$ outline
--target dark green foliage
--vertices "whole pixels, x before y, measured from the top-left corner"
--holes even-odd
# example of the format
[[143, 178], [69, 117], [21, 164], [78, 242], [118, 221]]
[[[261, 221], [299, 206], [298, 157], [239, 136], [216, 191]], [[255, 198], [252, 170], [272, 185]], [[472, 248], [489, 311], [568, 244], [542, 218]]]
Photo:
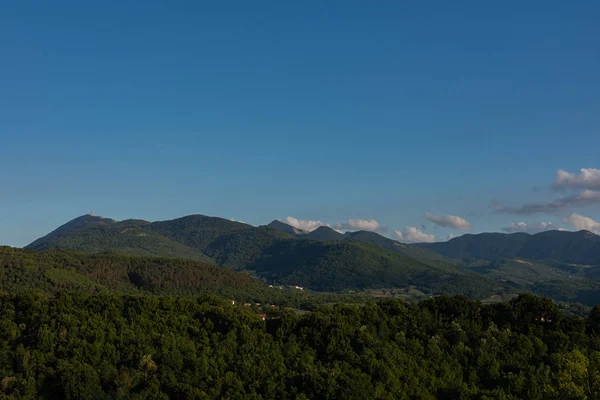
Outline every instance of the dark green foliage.
[[288, 235], [268, 227], [261, 226], [257, 228], [241, 232], [237, 232], [222, 236], [210, 244], [204, 251], [209, 255], [219, 262], [220, 265], [240, 270], [245, 269], [253, 270], [255, 262], [263, 257], [268, 249], [279, 243], [293, 241], [289, 239]]
[[361, 306], [337, 305], [302, 314], [289, 310], [272, 309], [265, 322], [253, 311], [213, 296], [203, 296], [197, 299], [60, 292], [50, 297], [28, 294], [0, 296], [0, 399], [38, 398], [43, 399], [451, 399], [481, 400], [486, 399], [579, 399], [600, 400], [600, 322], [596, 310], [587, 318], [565, 316], [550, 300], [526, 295], [507, 303], [483, 305], [460, 296], [444, 296], [413, 304], [397, 300], [371, 302]]
[[335, 301], [348, 302], [362, 302], [366, 298], [361, 294], [345, 295], [326, 293], [307, 293], [287, 288], [270, 288], [248, 274], [237, 272], [211, 264], [188, 260], [139, 257], [113, 253], [88, 254], [65, 250], [52, 250], [41, 252], [0, 246], [0, 292], [11, 293], [30, 291], [49, 294], [65, 289], [95, 293], [108, 291], [123, 293], [184, 296], [188, 297], [206, 293], [215, 293], [236, 301], [287, 306], [305, 309], [310, 309], [320, 304], [331, 303]]
[[188, 260], [139, 257], [113, 253], [89, 254], [63, 250], [51, 250], [42, 252], [4, 247], [0, 247], [0, 283], [3, 290], [13, 292], [26, 289], [47, 291], [61, 288], [98, 290], [102, 288], [130, 292], [144, 291], [167, 294], [197, 294], [206, 291], [210, 291], [225, 294], [229, 290], [236, 288], [262, 288], [261, 284], [252, 277], [211, 264]]

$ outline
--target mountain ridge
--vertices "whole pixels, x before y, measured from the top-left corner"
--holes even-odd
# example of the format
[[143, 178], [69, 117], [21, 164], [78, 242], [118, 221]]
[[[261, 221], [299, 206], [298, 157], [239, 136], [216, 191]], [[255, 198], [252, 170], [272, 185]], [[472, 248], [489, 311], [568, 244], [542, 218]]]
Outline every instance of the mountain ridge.
[[[316, 234], [325, 234], [324, 239], [328, 239], [333, 231], [337, 240], [314, 240], [310, 236], [301, 234], [293, 235], [267, 225], [257, 227], [221, 218], [196, 214], [171, 220], [152, 222], [137, 220], [117, 221], [88, 216], [77, 217], [32, 244], [27, 248], [41, 250], [56, 248], [66, 248], [93, 253], [104, 251], [116, 251], [130, 254], [159, 256], [186, 258], [193, 257], [208, 259], [221, 265], [239, 271], [253, 271], [262, 278], [292, 285], [299, 284], [322, 291], [371, 288], [383, 285], [412, 285], [430, 293], [442, 293], [439, 284], [443, 281], [448, 292], [475, 295], [493, 295], [498, 287], [503, 287], [502, 291], [509, 290], [503, 285], [443, 261], [420, 261], [396, 250], [406, 246], [374, 233], [362, 231], [343, 234], [323, 227]], [[471, 281], [471, 286], [460, 282], [454, 285], [452, 276]], [[383, 244], [389, 244], [389, 249], [384, 248]]]
[[492, 261], [508, 258], [521, 258], [533, 260], [592, 265], [600, 265], [600, 236], [586, 230], [582, 230], [574, 232], [553, 230], [534, 234], [522, 233], [494, 233], [466, 234], [445, 242], [416, 244], [420, 247], [427, 248], [445, 256], [455, 258], [477, 258]]
[[[600, 288], [600, 268], [587, 268], [598, 237], [590, 232], [546, 232], [539, 235], [490, 233], [464, 235], [447, 242], [428, 244], [405, 244], [371, 231], [338, 232], [328, 227], [321, 227], [311, 232], [300, 231], [278, 220], [258, 227], [222, 218], [195, 214], [175, 219], [153, 222], [132, 219], [121, 221], [87, 215], [75, 218], [30, 244], [27, 248], [41, 250], [56, 248], [77, 250], [92, 253], [110, 251], [145, 256], [190, 259], [216, 264], [239, 271], [249, 272], [269, 281], [302, 286], [323, 291], [377, 288], [384, 285], [392, 287], [415, 287], [428, 294], [460, 293], [475, 297], [530, 290], [562, 300], [595, 299]], [[577, 253], [573, 258], [564, 256], [573, 252]]]

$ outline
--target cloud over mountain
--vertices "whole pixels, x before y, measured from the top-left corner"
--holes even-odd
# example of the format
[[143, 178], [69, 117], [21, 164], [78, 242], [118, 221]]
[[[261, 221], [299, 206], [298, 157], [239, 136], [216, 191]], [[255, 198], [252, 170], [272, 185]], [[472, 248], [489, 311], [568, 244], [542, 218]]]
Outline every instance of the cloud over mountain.
[[523, 232], [533, 234], [549, 230], [561, 230], [563, 229], [552, 222], [533, 222], [535, 223], [517, 222], [519, 223], [514, 223], [510, 226], [502, 228], [502, 230], [508, 233]]
[[310, 232], [316, 229], [321, 226], [330, 226], [330, 225], [321, 221], [315, 220], [304, 220], [298, 219], [294, 217], [288, 216], [282, 221], [295, 228]]
[[350, 219], [345, 222], [341, 222], [333, 225], [319, 220], [304, 220], [289, 216], [281, 221], [295, 228], [310, 232], [321, 226], [325, 226], [330, 227], [338, 231], [353, 231], [362, 230], [383, 233], [387, 232], [388, 228], [386, 226], [382, 226], [379, 222], [373, 219]]
[[453, 215], [434, 215], [426, 212], [425, 216], [428, 220], [437, 225], [444, 227], [449, 227], [460, 230], [470, 230], [472, 226], [471, 223], [461, 217]]
[[339, 223], [333, 226], [337, 230], [343, 231], [354, 230], [360, 230], [380, 232], [387, 232], [387, 227], [383, 226], [377, 221], [373, 219], [349, 219], [347, 222]]
[[581, 168], [579, 174], [575, 173], [570, 173], [564, 170], [560, 169], [557, 171], [557, 175], [553, 187], [558, 188], [592, 189], [600, 189], [600, 169], [590, 168]]
[[576, 230], [587, 230], [600, 235], [600, 223], [588, 217], [578, 214], [574, 213], [563, 219], [563, 222], [571, 226]]
[[392, 234], [401, 241], [412, 243], [430, 243], [437, 242], [436, 236], [432, 234], [427, 234], [415, 227], [408, 226], [404, 228], [404, 232], [396, 230]]

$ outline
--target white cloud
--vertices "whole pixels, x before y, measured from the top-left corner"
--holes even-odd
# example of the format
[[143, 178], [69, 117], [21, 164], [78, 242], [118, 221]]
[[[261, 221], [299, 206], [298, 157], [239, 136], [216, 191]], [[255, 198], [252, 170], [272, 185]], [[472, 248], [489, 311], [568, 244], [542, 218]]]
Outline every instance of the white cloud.
[[372, 219], [367, 220], [355, 219], [349, 219], [348, 224], [353, 228], [361, 230], [369, 230], [374, 231], [380, 228], [380, 225], [376, 220]]
[[530, 223], [522, 222], [518, 222], [511, 225], [512, 226], [502, 228], [502, 230], [509, 233], [522, 232], [533, 234], [545, 231], [552, 230], [561, 230], [563, 229], [552, 222], [538, 222]]
[[600, 235], [600, 223], [588, 217], [575, 213], [563, 219], [563, 222], [571, 226], [576, 230], [587, 230]]
[[388, 227], [381, 226], [377, 220], [371, 219], [350, 219], [346, 222], [335, 224], [335, 229], [344, 231], [355, 230], [360, 230], [382, 232], [386, 232]]
[[491, 207], [497, 212], [521, 215], [530, 215], [538, 213], [546, 213], [551, 214], [575, 207], [580, 207], [597, 204], [600, 204], [600, 191], [586, 190], [579, 193], [542, 203], [529, 203], [519, 207], [514, 207], [506, 206], [501, 203], [495, 202], [491, 202]]
[[415, 227], [408, 226], [404, 228], [404, 232], [397, 230], [393, 232], [394, 236], [398, 238], [399, 240], [411, 243], [429, 243], [436, 242], [437, 238], [432, 234], [427, 234]]
[[450, 240], [456, 237], [457, 236], [453, 233], [450, 233], [447, 237], [446, 241], [447, 240]]
[[319, 220], [304, 220], [289, 216], [281, 221], [293, 227], [306, 231], [312, 231], [321, 226], [327, 226], [339, 232], [354, 231], [362, 230], [383, 233], [387, 232], [388, 230], [387, 226], [382, 226], [379, 222], [373, 219], [350, 219], [345, 222], [341, 222], [333, 225]]
[[564, 170], [559, 169], [553, 186], [556, 188], [568, 188], [591, 189], [600, 189], [600, 169], [590, 168], [580, 168], [580, 174], [574, 173], [570, 173]]
[[454, 228], [460, 230], [470, 230], [472, 226], [470, 222], [458, 216], [452, 215], [434, 215], [429, 213], [425, 213], [425, 218], [437, 225], [444, 227], [449, 227]]
[[302, 220], [289, 216], [284, 219], [285, 223], [295, 228], [310, 232], [316, 229], [321, 226], [330, 226], [330, 225], [321, 221], [315, 220]]

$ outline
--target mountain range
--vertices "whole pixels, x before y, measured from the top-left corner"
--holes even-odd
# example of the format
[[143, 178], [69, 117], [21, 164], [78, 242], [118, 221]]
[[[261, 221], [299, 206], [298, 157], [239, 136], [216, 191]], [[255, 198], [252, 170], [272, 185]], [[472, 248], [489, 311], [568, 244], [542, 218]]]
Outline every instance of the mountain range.
[[533, 260], [597, 266], [600, 265], [600, 236], [585, 230], [574, 232], [553, 230], [539, 233], [532, 235], [525, 233], [514, 233], [510, 234], [496, 233], [468, 234], [452, 239], [446, 242], [420, 244], [419, 246], [432, 250], [447, 257], [456, 258], [477, 258], [492, 261], [508, 258], [521, 258]]
[[340, 232], [324, 226], [310, 232], [301, 230], [279, 221], [258, 227], [217, 217], [194, 215], [166, 221], [151, 222], [140, 220], [119, 221], [90, 215], [85, 215], [74, 219], [27, 246], [30, 250], [68, 249], [91, 253], [111, 251], [133, 255], [185, 259], [217, 264], [233, 270], [249, 272], [269, 283], [298, 285], [320, 291], [332, 291], [413, 287], [427, 294], [459, 293], [478, 298], [528, 291], [532, 291], [562, 300], [577, 301], [600, 298], [600, 237], [587, 231], [573, 232], [552, 231], [533, 235], [523, 233], [509, 234], [490, 233], [462, 236], [443, 243], [405, 244], [370, 231]]

